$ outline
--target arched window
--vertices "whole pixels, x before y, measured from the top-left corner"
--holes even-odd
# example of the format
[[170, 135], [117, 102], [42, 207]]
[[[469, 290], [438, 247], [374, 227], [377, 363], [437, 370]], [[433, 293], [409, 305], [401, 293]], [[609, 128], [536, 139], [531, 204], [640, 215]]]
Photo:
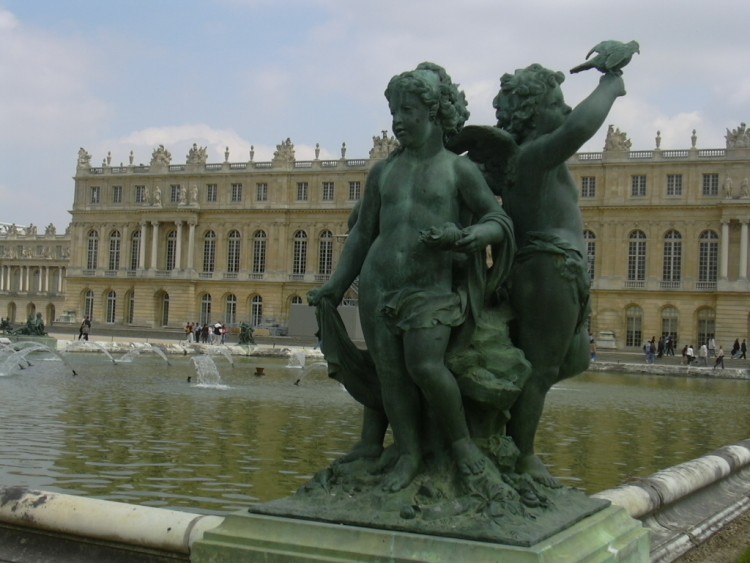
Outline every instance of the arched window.
[[92, 270], [96, 269], [98, 264], [99, 238], [97, 231], [92, 230], [88, 233], [87, 262], [87, 269]]
[[699, 239], [699, 283], [708, 283], [713, 284], [717, 281], [719, 242], [719, 237], [717, 233], [711, 230], [706, 230], [701, 233]]
[[321, 233], [319, 243], [319, 257], [318, 274], [322, 276], [330, 276], [332, 272], [333, 262], [333, 235], [330, 231], [326, 230]]
[[107, 295], [106, 316], [106, 322], [109, 324], [114, 324], [116, 319], [116, 292], [110, 290]]
[[646, 234], [639, 230], [636, 230], [630, 233], [629, 241], [628, 262], [628, 281], [644, 281], [646, 273]]
[[291, 304], [303, 304], [303, 300], [300, 296], [296, 295], [294, 295], [291, 299]]
[[661, 314], [662, 329], [661, 334], [662, 338], [666, 339], [666, 337], [671, 335], [672, 341], [676, 344], [678, 341], [678, 322], [679, 316], [678, 311], [675, 307], [667, 306], [662, 309]]
[[679, 283], [681, 279], [681, 265], [682, 247], [681, 234], [675, 230], [669, 230], [666, 234], [664, 238], [663, 271], [663, 282]]
[[92, 290], [87, 290], [84, 295], [84, 308], [83, 306], [84, 313], [84, 317], [88, 317], [90, 321], [93, 320], [94, 300], [94, 294]]
[[590, 282], [593, 282], [595, 274], [596, 248], [596, 236], [591, 230], [584, 230], [583, 234], [586, 247], [586, 253], [588, 273]]
[[174, 270], [176, 266], [176, 256], [177, 236], [177, 231], [173, 229], [169, 231], [167, 236], [166, 259], [165, 269], [169, 271], [170, 270]]
[[207, 231], [204, 237], [203, 266], [203, 272], [213, 272], [215, 269], [216, 241], [216, 236], [214, 231]]
[[164, 292], [162, 296], [161, 303], [161, 314], [160, 316], [161, 326], [168, 326], [169, 322], [169, 313], [170, 299], [168, 293]]
[[201, 324], [211, 324], [211, 319], [212, 299], [210, 294], [204, 294], [201, 300], [200, 321]]
[[251, 322], [252, 326], [258, 326], [262, 324], [263, 316], [263, 302], [262, 297], [256, 295], [252, 298], [251, 305]]
[[237, 303], [237, 297], [233, 294], [228, 294], [226, 298], [225, 305], [225, 323], [229, 325], [236, 323]]
[[697, 329], [698, 338], [697, 347], [703, 344], [707, 344], [709, 339], [715, 337], [715, 311], [710, 308], [702, 308], [698, 310], [697, 317], [698, 326]]
[[141, 234], [140, 230], [137, 230], [132, 233], [131, 237], [130, 256], [130, 270], [134, 270], [138, 269], [139, 265], [140, 257], [140, 248]]
[[119, 231], [115, 230], [110, 234], [109, 245], [109, 259], [108, 270], [118, 270], [120, 266], [121, 240], [121, 235]]
[[267, 236], [265, 232], [261, 230], [255, 232], [253, 239], [253, 268], [252, 272], [255, 274], [261, 274], [265, 273], [266, 267], [266, 250]]
[[237, 273], [240, 269], [240, 261], [241, 239], [240, 233], [236, 230], [232, 230], [229, 234], [228, 238], [227, 261], [227, 272], [232, 273]]
[[295, 231], [293, 242], [293, 262], [292, 273], [296, 275], [303, 275], [306, 271], [307, 247], [307, 234], [303, 231]]
[[631, 347], [640, 347], [642, 344], [642, 310], [639, 306], [633, 305], [626, 308], [626, 346]]
[[135, 300], [133, 291], [129, 291], [126, 295], [125, 299], [126, 305], [125, 324], [133, 324], [134, 320]]

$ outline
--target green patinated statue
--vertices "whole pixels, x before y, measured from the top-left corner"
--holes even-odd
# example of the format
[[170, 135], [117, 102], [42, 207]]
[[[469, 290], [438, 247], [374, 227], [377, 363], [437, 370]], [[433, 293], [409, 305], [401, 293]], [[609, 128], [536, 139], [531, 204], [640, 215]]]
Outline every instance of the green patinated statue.
[[253, 335], [254, 331], [250, 324], [243, 321], [240, 326], [239, 339], [239, 344], [244, 345], [251, 344], [255, 344]]
[[[364, 335], [379, 381], [385, 418], [379, 424], [381, 443], [387, 417], [394, 435], [394, 448], [380, 458], [378, 469], [388, 472], [381, 487], [392, 492], [408, 486], [423, 466], [421, 404], [433, 413], [450, 445], [456, 463], [463, 474], [478, 474], [485, 464], [485, 457], [470, 437], [458, 383], [444, 362], [453, 330], [463, 325], [472, 312], [468, 284], [456, 283], [454, 257], [470, 272], [470, 258], [483, 257], [487, 245], [503, 245], [502, 255], [506, 260], [513, 252], [512, 227], [476, 166], [446, 149], [444, 142], [459, 131], [469, 114], [464, 97], [441, 66], [423, 62], [416, 70], [393, 77], [386, 91], [399, 149], [371, 171], [357, 219], [347, 240], [338, 267], [325, 287], [310, 293], [309, 302], [316, 306], [325, 298], [337, 305], [355, 278], [359, 276], [359, 307]], [[447, 222], [456, 228], [447, 243], [442, 229]]]
[[25, 326], [23, 326], [11, 331], [12, 334], [17, 335], [43, 336], [47, 334], [41, 313], [37, 313], [35, 317], [30, 316]]
[[[463, 126], [469, 114], [464, 96], [442, 67], [428, 62], [393, 78], [385, 91], [399, 148], [370, 171], [362, 202], [350, 217], [350, 231], [337, 268], [328, 283], [308, 295], [309, 304], [316, 306], [320, 341], [330, 372], [365, 407], [360, 441], [352, 451], [321, 472], [294, 496], [250, 511], [303, 516], [364, 525], [378, 523], [387, 527], [528, 545], [601, 508], [602, 502], [560, 487], [534, 453], [534, 440], [547, 391], [559, 380], [582, 372], [588, 365], [588, 339], [584, 326], [589, 314], [589, 285], [577, 189], [564, 163], [600, 128], [615, 99], [624, 94], [620, 60], [605, 72], [596, 90], [574, 110], [565, 105], [560, 87], [563, 75], [536, 65], [503, 76], [496, 101], [497, 127]], [[359, 310], [367, 351], [356, 348], [348, 338], [336, 309], [348, 287], [359, 277]], [[384, 450], [384, 436], [390, 424], [394, 443]]]
[[[565, 164], [600, 128], [616, 98], [626, 93], [620, 71], [624, 63], [618, 58], [612, 69], [603, 74], [596, 89], [574, 109], [565, 105], [560, 87], [565, 75], [535, 64], [502, 77], [500, 90], [493, 103], [498, 121], [496, 128], [467, 127], [452, 147], [459, 151], [468, 150], [470, 157], [484, 164], [493, 191], [502, 197], [504, 208], [513, 220], [518, 250], [507, 287], [515, 318], [512, 327], [512, 339], [532, 365], [532, 374], [512, 408], [507, 431], [521, 451], [516, 470], [551, 486], [560, 486], [534, 453], [534, 441], [547, 392], [557, 381], [583, 372], [589, 365], [589, 341], [585, 324], [589, 315], [589, 286], [582, 218], [578, 204], [578, 189]], [[609, 41], [598, 45], [597, 50], [615, 49], [617, 42]]]

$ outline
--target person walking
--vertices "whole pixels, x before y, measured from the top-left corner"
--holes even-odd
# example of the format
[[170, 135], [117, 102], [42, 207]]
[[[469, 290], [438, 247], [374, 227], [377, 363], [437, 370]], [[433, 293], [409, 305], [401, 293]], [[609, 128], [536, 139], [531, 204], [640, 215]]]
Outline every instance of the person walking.
[[705, 366], [707, 366], [708, 350], [706, 344], [702, 344], [699, 349], [699, 358], [701, 363]]
[[715, 369], [720, 365], [722, 370], [723, 368], [724, 370], [724, 354], [723, 347], [719, 346], [718, 352], [716, 358], [713, 368], [714, 369]]
[[741, 359], [747, 359], [746, 355], [747, 349], [746, 339], [743, 339], [740, 348], [741, 353], [740, 358]]

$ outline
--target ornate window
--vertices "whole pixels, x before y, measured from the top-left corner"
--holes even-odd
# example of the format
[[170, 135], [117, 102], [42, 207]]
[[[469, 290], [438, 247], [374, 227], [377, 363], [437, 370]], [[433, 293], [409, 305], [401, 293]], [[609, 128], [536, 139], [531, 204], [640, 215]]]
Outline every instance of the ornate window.
[[591, 230], [584, 230], [583, 234], [586, 247], [587, 268], [590, 282], [593, 282], [595, 274], [596, 250], [596, 236]]
[[719, 175], [716, 173], [711, 173], [709, 174], [703, 174], [702, 191], [702, 195], [707, 196], [718, 196], [719, 192]]
[[322, 197], [323, 201], [334, 201], [334, 182], [323, 182], [322, 187]]
[[119, 231], [115, 230], [110, 234], [109, 245], [109, 259], [108, 270], [118, 270], [120, 266], [121, 242], [121, 236]]
[[630, 281], [645, 281], [646, 266], [646, 234], [639, 230], [636, 230], [630, 233], [629, 241], [628, 262], [628, 275], [627, 279]]
[[176, 230], [170, 230], [167, 237], [166, 258], [166, 270], [174, 270], [176, 266], [176, 255], [177, 235]]
[[268, 184], [264, 182], [262, 183], [258, 183], [256, 187], [256, 201], [268, 201]]
[[675, 307], [667, 306], [662, 309], [661, 316], [662, 325], [661, 336], [666, 340], [667, 336], [671, 335], [674, 343], [678, 343], [678, 331], [677, 333], [679, 315], [678, 311]]
[[242, 189], [243, 187], [241, 183], [232, 183], [231, 186], [231, 202], [242, 202]]
[[631, 347], [640, 347], [642, 344], [642, 310], [639, 306], [633, 305], [626, 308], [626, 346]]
[[211, 319], [212, 299], [210, 294], [204, 294], [201, 299], [200, 320], [199, 322], [202, 324], [211, 324]]
[[634, 197], [642, 197], [646, 196], [646, 190], [647, 180], [645, 175], [633, 175], [631, 178], [631, 195]]
[[160, 314], [161, 312], [160, 319], [161, 326], [168, 326], [169, 322], [169, 311], [170, 299], [168, 293], [164, 292], [160, 304], [161, 307]]
[[230, 325], [236, 323], [237, 307], [237, 297], [233, 294], [228, 294], [226, 298], [225, 305], [225, 324]]
[[667, 196], [682, 196], [682, 182], [683, 178], [682, 174], [667, 174]]
[[116, 292], [110, 290], [107, 295], [106, 318], [106, 323], [110, 324], [114, 324], [116, 319]]
[[214, 231], [208, 231], [204, 237], [203, 262], [203, 272], [212, 272], [215, 270], [216, 240], [216, 236]]
[[241, 235], [236, 229], [229, 232], [228, 240], [227, 261], [227, 272], [234, 273], [239, 272], [240, 268]]
[[663, 282], [680, 282], [681, 278], [681, 267], [682, 245], [681, 234], [675, 230], [671, 230], [666, 233], [664, 240], [663, 269]]
[[711, 230], [707, 230], [702, 232], [699, 238], [699, 282], [710, 283], [715, 283], [717, 279], [718, 265], [719, 241], [719, 237], [717, 233]]
[[112, 201], [114, 204], [118, 204], [122, 203], [122, 190], [123, 190], [122, 186], [112, 186]]
[[318, 274], [321, 275], [328, 276], [332, 273], [333, 257], [333, 235], [329, 230], [321, 232], [319, 244], [319, 261]]
[[309, 186], [307, 182], [297, 182], [297, 201], [307, 201], [309, 198]]
[[218, 188], [217, 184], [206, 184], [206, 202], [216, 202], [218, 198]]
[[581, 178], [581, 198], [594, 198], [596, 195], [596, 177], [592, 176], [585, 176]]
[[263, 316], [263, 300], [259, 295], [255, 295], [252, 299], [251, 304], [251, 322], [252, 326], [258, 326], [262, 324]]
[[94, 300], [94, 294], [92, 290], [87, 290], [84, 295], [84, 306], [83, 308], [84, 312], [84, 316], [89, 318], [89, 320], [93, 320]]
[[138, 268], [140, 259], [140, 248], [141, 234], [140, 230], [137, 230], [132, 233], [131, 237], [130, 258], [130, 270], [135, 270]]
[[141, 204], [146, 202], [146, 185], [135, 185], [135, 203]]
[[87, 270], [93, 270], [97, 268], [98, 262], [99, 238], [98, 234], [95, 230], [91, 230], [88, 235], [87, 246]]
[[92, 186], [90, 189], [90, 203], [92, 204], [96, 204], [100, 203], [101, 197], [101, 188], [98, 186]]
[[170, 187], [170, 203], [179, 203], [180, 199], [181, 191], [181, 185], [177, 184], [171, 184]]
[[361, 181], [349, 181], [349, 201], [358, 201], [361, 197]]
[[306, 271], [307, 249], [307, 236], [305, 232], [300, 230], [300, 231], [295, 232], [293, 242], [293, 258], [292, 273], [295, 275], [303, 275]]
[[266, 267], [266, 254], [267, 236], [265, 232], [261, 230], [255, 232], [253, 240], [253, 268], [252, 272], [255, 274], [261, 274], [265, 273]]
[[699, 346], [708, 342], [709, 339], [715, 337], [715, 311], [710, 308], [702, 308], [698, 310], [697, 319], [698, 325], [697, 329], [698, 339], [697, 345]]
[[133, 291], [129, 291], [126, 296], [126, 308], [125, 321], [127, 324], [131, 324], [134, 322], [135, 300]]

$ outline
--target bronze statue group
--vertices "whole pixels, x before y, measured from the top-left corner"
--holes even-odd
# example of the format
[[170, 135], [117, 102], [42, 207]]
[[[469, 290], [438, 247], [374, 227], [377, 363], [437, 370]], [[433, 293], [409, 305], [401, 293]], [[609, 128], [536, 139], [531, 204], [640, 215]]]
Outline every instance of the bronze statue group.
[[[570, 72], [596, 68], [603, 73], [595, 90], [573, 109], [566, 104], [560, 87], [565, 75], [534, 64], [501, 77], [500, 89], [493, 102], [498, 123], [490, 126], [464, 126], [469, 114], [465, 97], [442, 67], [428, 62], [392, 78], [385, 92], [399, 148], [370, 171], [362, 200], [350, 222], [350, 230], [337, 268], [327, 284], [309, 293], [309, 303], [317, 307], [322, 348], [330, 371], [364, 407], [361, 441], [338, 464], [369, 458], [383, 492], [396, 492], [409, 486], [442, 448], [459, 480], [495, 479], [512, 473], [553, 489], [560, 486], [534, 452], [534, 443], [547, 392], [556, 382], [586, 370], [591, 357], [586, 321], [589, 315], [589, 284], [578, 189], [565, 164], [600, 128], [615, 100], [625, 94], [621, 69], [638, 49], [638, 44], [604, 41], [590, 51], [597, 55]], [[367, 351], [355, 351], [338, 324], [334, 310], [357, 277], [360, 315]], [[384, 435], [390, 425], [394, 444], [384, 449]], [[540, 501], [530, 494], [527, 504]]]

